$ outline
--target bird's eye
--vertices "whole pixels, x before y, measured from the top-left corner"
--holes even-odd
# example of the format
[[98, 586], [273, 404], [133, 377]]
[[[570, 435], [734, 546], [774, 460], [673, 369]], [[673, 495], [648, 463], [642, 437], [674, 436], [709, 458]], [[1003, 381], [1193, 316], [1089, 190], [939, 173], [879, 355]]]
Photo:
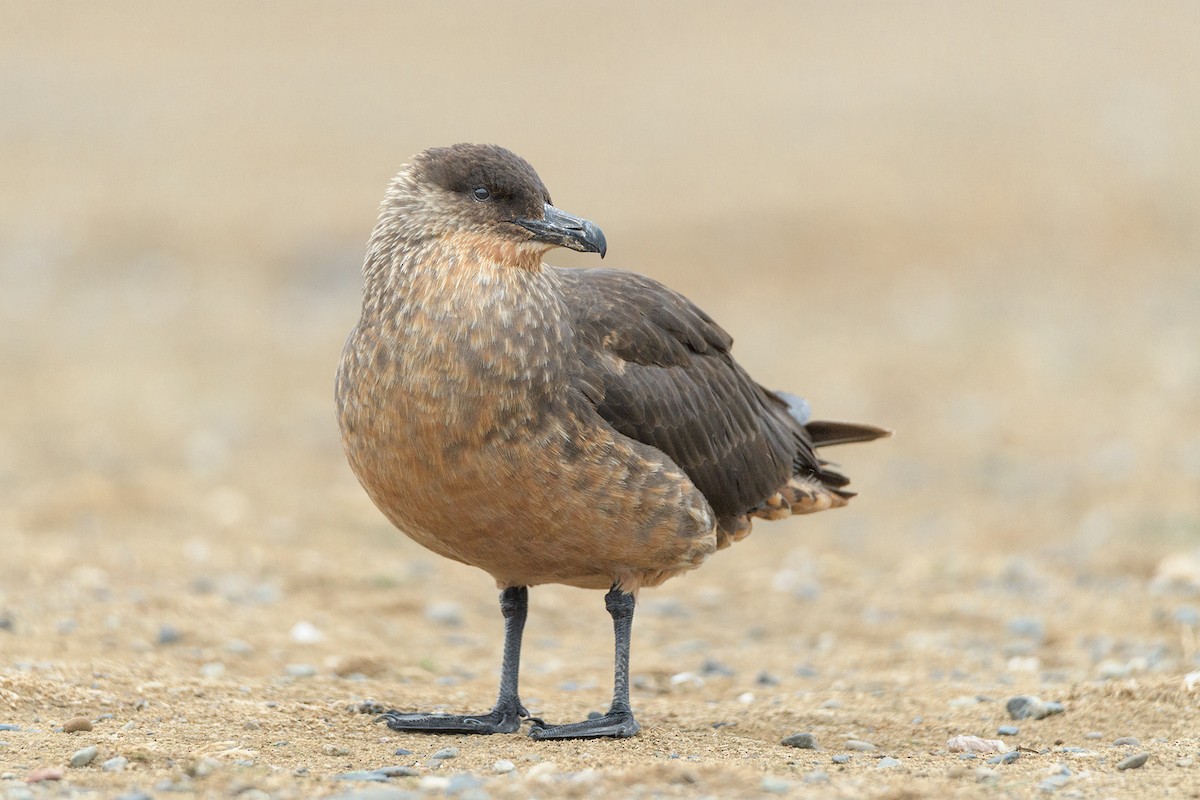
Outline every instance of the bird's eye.
[[473, 191], [473, 195], [477, 201], [485, 201], [489, 199], [491, 195], [490, 191], [484, 187], [476, 187]]

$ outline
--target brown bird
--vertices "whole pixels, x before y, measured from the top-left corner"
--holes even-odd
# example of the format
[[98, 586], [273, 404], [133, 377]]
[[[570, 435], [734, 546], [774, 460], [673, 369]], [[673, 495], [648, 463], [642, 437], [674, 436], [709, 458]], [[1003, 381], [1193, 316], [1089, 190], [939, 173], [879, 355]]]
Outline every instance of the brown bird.
[[809, 420], [805, 401], [761, 387], [731, 358], [731, 336], [684, 296], [647, 277], [617, 270], [556, 268], [541, 261], [553, 246], [605, 255], [606, 239], [597, 225], [553, 207], [547, 188], [527, 161], [498, 146], [463, 144], [421, 152], [391, 181], [368, 246], [361, 318], [346, 343], [337, 377], [336, 398], [343, 443], [352, 469], [373, 501], [394, 525], [431, 551], [491, 573], [500, 588], [505, 640], [498, 702], [490, 712], [472, 716], [389, 712], [380, 717], [398, 731], [478, 733], [513, 732], [528, 715], [518, 696], [518, 671], [529, 586], [550, 583], [609, 590], [604, 599], [615, 629], [615, 686], [608, 714], [574, 724], [548, 725], [535, 718], [530, 735], [539, 739], [633, 736], [640, 728], [630, 708], [628, 674], [631, 625], [637, 591], [697, 567], [714, 552], [748, 535], [753, 517], [774, 519], [846, 505], [848, 480], [815, 455], [817, 447], [870, 440], [889, 434], [873, 426]]

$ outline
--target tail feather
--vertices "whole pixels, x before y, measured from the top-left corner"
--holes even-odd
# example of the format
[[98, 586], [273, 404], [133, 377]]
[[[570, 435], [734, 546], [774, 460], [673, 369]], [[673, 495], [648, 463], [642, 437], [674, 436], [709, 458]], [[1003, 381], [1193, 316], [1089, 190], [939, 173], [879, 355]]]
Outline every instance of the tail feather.
[[851, 443], [864, 442], [891, 436], [893, 431], [871, 425], [823, 420], [812, 420], [805, 423], [805, 429], [812, 440], [813, 446], [817, 448]]

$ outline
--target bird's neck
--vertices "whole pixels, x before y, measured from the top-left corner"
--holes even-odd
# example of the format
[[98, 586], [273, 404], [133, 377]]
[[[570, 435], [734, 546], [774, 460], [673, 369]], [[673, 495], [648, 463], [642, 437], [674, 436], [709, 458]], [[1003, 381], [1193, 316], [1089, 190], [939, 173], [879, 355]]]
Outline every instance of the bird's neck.
[[363, 322], [393, 320], [421, 317], [452, 327], [455, 320], [470, 322], [492, 315], [503, 319], [523, 308], [543, 306], [557, 302], [555, 275], [541, 263], [540, 253], [525, 251], [511, 245], [463, 236], [448, 239], [425, 237], [408, 239], [402, 244], [373, 240], [364, 269]]

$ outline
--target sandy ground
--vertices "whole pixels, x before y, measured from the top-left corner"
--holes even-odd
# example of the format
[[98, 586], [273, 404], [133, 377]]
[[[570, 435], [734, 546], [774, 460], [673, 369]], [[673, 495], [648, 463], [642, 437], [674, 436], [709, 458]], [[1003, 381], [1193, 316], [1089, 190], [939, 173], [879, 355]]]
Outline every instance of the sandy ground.
[[[1200, 20], [1192, 4], [818, 5], [757, 5], [736, 15], [681, 5], [431, 4], [127, 6], [5, 3], [0, 13], [0, 663], [0, 770], [4, 797], [405, 797], [995, 797], [1200, 797], [1200, 253], [1200, 72], [1194, 68]], [[332, 412], [332, 370], [357, 310], [361, 251], [387, 179], [413, 151], [459, 140], [500, 141], [533, 161], [561, 205], [604, 226], [612, 264], [650, 274], [686, 292], [736, 335], [735, 354], [763, 383], [805, 393], [820, 415], [886, 424], [897, 437], [835, 454], [861, 493], [847, 510], [765, 525], [693, 574], [642, 595], [634, 630], [633, 701], [644, 731], [634, 740], [538, 744], [521, 735], [482, 738], [398, 735], [373, 724], [364, 708], [484, 710], [494, 697], [502, 632], [488, 576], [435, 558], [389, 528], [343, 462]], [[605, 707], [611, 684], [611, 628], [599, 593], [547, 586], [533, 591], [521, 693], [533, 714], [566, 722]], [[947, 750], [957, 734], [1002, 739], [1019, 757], [992, 765]], [[1021, 693], [1063, 703], [1062, 714], [1013, 722], [1004, 705]], [[374, 784], [337, 776], [390, 765], [414, 772]], [[818, 751], [781, 746], [795, 732], [814, 734]], [[61, 768], [61, 780], [26, 783], [41, 768]], [[68, 765], [87, 746], [97, 750], [87, 766]], [[81, 716], [91, 731], [60, 731]]]

